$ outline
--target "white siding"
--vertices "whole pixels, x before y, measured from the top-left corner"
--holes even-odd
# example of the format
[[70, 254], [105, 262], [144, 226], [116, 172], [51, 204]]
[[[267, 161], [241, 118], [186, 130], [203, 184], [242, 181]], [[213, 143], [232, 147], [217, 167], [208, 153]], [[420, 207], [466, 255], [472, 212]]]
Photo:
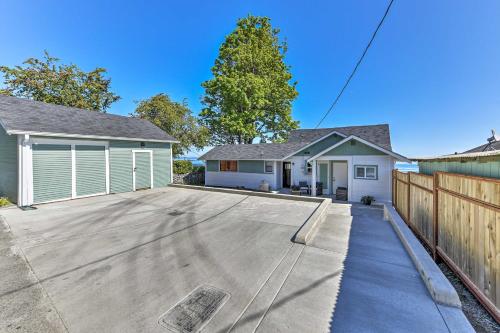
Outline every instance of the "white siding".
[[276, 170], [273, 171], [275, 172], [266, 174], [262, 173], [219, 172], [214, 172], [206, 171], [205, 176], [205, 185], [209, 186], [213, 186], [234, 187], [243, 186], [249, 189], [258, 189], [260, 184], [264, 180], [268, 182], [272, 190], [276, 190], [276, 176], [275, 174]]
[[306, 165], [306, 161], [310, 156], [295, 156], [291, 158], [292, 166], [291, 185], [298, 185], [300, 180], [301, 181], [305, 181], [309, 184], [311, 184], [311, 175], [306, 174], [305, 165]]
[[364, 195], [371, 195], [379, 202], [383, 201], [387, 202], [391, 200], [391, 184], [392, 170], [394, 167], [394, 159], [389, 156], [352, 156], [352, 165], [348, 165], [351, 170], [351, 175], [354, 175], [354, 165], [378, 165], [378, 180], [373, 180], [357, 179], [353, 178], [351, 184], [351, 194], [350, 201], [359, 202]]

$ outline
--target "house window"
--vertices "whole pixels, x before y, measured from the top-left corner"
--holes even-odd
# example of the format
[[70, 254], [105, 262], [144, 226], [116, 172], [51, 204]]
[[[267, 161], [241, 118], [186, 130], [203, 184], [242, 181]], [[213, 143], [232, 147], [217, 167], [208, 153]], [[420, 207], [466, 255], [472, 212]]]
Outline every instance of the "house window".
[[265, 173], [273, 173], [273, 166], [274, 162], [272, 161], [265, 161]]
[[377, 166], [363, 165], [356, 165], [355, 168], [355, 177], [353, 178], [360, 179], [365, 179], [374, 180], [378, 179], [378, 168]]
[[308, 174], [312, 174], [312, 163], [308, 162], [306, 164], [306, 173]]
[[237, 161], [235, 160], [221, 160], [220, 163], [220, 171], [223, 172], [237, 172]]

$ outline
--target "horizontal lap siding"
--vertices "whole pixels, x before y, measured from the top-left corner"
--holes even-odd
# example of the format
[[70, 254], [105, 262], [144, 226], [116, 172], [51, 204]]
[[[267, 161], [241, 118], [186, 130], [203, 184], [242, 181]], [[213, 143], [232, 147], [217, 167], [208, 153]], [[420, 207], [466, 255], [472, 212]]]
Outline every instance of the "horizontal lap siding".
[[212, 172], [218, 172], [219, 170], [219, 161], [217, 160], [207, 160], [206, 163], [206, 170]]
[[171, 175], [171, 161], [170, 144], [166, 143], [151, 143], [147, 142], [144, 147], [140, 147], [140, 142], [124, 141], [110, 141], [109, 156], [110, 154], [110, 187], [112, 193], [128, 192], [133, 190], [132, 159], [132, 150], [148, 149], [153, 151], [153, 175], [154, 187], [162, 187], [166, 186], [170, 183]]
[[249, 160], [242, 160], [238, 161], [238, 172], [247, 173], [265, 173], [264, 170], [264, 161], [262, 160], [253, 161]]
[[7, 135], [0, 127], [0, 196], [7, 196], [11, 201], [16, 202], [17, 198], [18, 163], [17, 162], [17, 135]]
[[418, 163], [419, 171], [424, 174], [431, 175], [435, 172], [438, 171], [448, 172], [475, 176], [500, 179], [500, 157], [495, 158], [489, 158], [484, 161], [466, 161], [462, 162], [458, 161], [422, 161]]
[[71, 198], [72, 194], [72, 166], [71, 145], [66, 145], [39, 144], [33, 146], [33, 188], [34, 202], [38, 203], [56, 200]]
[[154, 187], [164, 187], [171, 183], [171, 159], [170, 144], [166, 143], [148, 143], [146, 146], [153, 150], [153, 173]]
[[104, 146], [93, 146], [77, 145], [75, 153], [76, 161], [76, 196], [83, 196], [102, 193], [106, 193], [106, 171], [105, 148]]

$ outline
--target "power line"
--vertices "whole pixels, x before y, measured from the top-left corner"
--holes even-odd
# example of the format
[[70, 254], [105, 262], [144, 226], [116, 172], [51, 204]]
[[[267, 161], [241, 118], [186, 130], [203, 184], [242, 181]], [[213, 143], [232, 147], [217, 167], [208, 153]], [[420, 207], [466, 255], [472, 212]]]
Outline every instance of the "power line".
[[365, 48], [362, 54], [357, 63], [341, 90], [332, 104], [318, 123], [315, 128], [318, 128], [332, 110], [337, 103], [353, 77], [371, 45], [383, 23], [389, 12], [394, 0], [390, 0], [390, 1], [383, 16], [373, 34], [369, 42]]

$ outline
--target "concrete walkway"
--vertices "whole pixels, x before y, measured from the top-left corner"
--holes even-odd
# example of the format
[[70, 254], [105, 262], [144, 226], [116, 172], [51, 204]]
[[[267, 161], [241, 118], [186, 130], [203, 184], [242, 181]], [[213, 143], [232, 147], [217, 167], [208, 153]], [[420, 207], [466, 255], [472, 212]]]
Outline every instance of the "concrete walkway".
[[382, 209], [332, 203], [327, 217], [307, 247], [290, 241], [298, 229], [316, 209], [318, 203], [174, 188], [167, 188], [41, 205], [36, 210], [22, 211], [14, 207], [0, 210], [7, 230], [0, 239], [0, 266], [3, 272], [0, 277], [0, 332], [169, 332], [158, 323], [162, 316], [199, 286], [211, 286], [230, 294], [229, 300], [203, 325], [202, 332], [465, 332], [470, 328], [460, 309], [436, 306], [390, 224], [382, 219]]
[[[260, 332], [283, 332], [287, 331], [318, 332], [474, 332], [460, 309], [438, 305], [432, 299], [412, 262], [390, 224], [382, 219], [382, 209], [356, 205], [332, 204], [326, 220], [320, 227], [308, 246], [304, 248], [272, 306], [259, 327]], [[282, 323], [289, 323], [290, 327], [284, 327]]]

